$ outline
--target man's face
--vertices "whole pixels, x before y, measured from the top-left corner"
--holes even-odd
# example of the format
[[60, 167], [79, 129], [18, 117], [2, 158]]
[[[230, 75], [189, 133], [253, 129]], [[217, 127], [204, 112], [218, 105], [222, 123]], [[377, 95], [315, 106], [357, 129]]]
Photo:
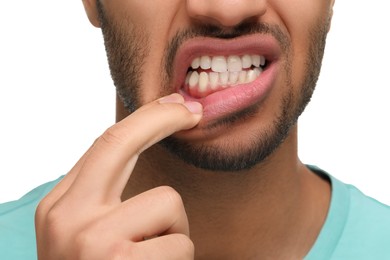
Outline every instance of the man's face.
[[196, 128], [173, 135], [162, 142], [163, 146], [190, 164], [206, 169], [230, 171], [247, 169], [266, 159], [284, 140], [311, 97], [320, 69], [326, 35], [329, 27], [332, 10], [332, 0], [242, 0], [238, 1], [218, 0], [157, 0], [153, 1], [125, 0], [101, 0], [97, 7], [104, 36], [112, 76], [119, 95], [128, 110], [132, 111], [145, 103], [174, 92], [180, 93], [188, 100], [196, 100], [203, 104], [204, 112], [203, 118]]

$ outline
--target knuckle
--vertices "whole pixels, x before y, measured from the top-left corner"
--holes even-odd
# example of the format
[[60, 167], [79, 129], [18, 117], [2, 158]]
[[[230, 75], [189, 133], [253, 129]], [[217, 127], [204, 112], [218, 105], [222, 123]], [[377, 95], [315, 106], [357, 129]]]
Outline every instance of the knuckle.
[[123, 137], [118, 128], [119, 127], [115, 125], [110, 127], [101, 135], [102, 136], [98, 139], [104, 144], [113, 145], [117, 145], [123, 143], [124, 138]]
[[84, 255], [84, 252], [88, 252], [91, 248], [92, 249], [96, 241], [97, 237], [100, 237], [89, 230], [91, 229], [86, 229], [88, 228], [78, 231], [74, 238], [74, 243], [75, 247], [79, 253], [79, 255]]
[[116, 260], [131, 259], [136, 259], [137, 255], [136, 244], [132, 243], [130, 243], [127, 241], [122, 241], [115, 243], [110, 249], [109, 255], [108, 259]]
[[183, 205], [183, 201], [181, 196], [176, 190], [171, 187], [167, 186], [163, 186], [159, 188], [159, 191], [162, 198], [168, 203], [170, 207], [172, 207], [174, 211], [176, 211], [180, 210], [184, 207]]
[[62, 220], [63, 213], [58, 207], [54, 207], [48, 211], [45, 218], [45, 226], [46, 228], [49, 232], [51, 237], [55, 237], [59, 236], [62, 232], [63, 223], [65, 223]]
[[[67, 221], [63, 221], [63, 212], [54, 207], [48, 211], [42, 210], [38, 208], [36, 212], [36, 217], [35, 221], [36, 231], [37, 236], [50, 242], [52, 246], [56, 247], [57, 243], [63, 240], [66, 235], [68, 231], [66, 225]], [[44, 207], [43, 205], [39, 207]]]
[[183, 256], [186, 259], [193, 259], [194, 255], [195, 248], [194, 244], [191, 239], [187, 236], [183, 234], [177, 234], [176, 237], [176, 241], [179, 249], [180, 248], [181, 248]]
[[53, 206], [46, 214], [46, 220], [47, 224], [53, 225], [59, 222], [63, 214], [63, 213], [60, 207], [56, 206]]
[[36, 220], [40, 220], [44, 218], [47, 212], [49, 211], [50, 207], [50, 206], [47, 200], [49, 199], [45, 198], [44, 199], [40, 201], [36, 209], [35, 214], [35, 218]]

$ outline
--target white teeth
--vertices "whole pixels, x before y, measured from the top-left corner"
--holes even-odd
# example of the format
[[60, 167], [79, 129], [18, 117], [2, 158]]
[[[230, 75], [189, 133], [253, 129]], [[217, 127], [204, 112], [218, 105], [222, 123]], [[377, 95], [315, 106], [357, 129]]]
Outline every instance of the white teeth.
[[250, 55], [245, 55], [241, 58], [242, 60], [242, 68], [245, 69], [250, 68], [252, 65], [252, 60]]
[[212, 58], [211, 67], [212, 71], [216, 72], [220, 72], [220, 73], [228, 71], [227, 70], [227, 62], [225, 57], [223, 56], [216, 56]]
[[227, 60], [228, 70], [230, 72], [237, 72], [242, 71], [242, 62], [240, 57], [238, 56], [229, 56]]
[[197, 57], [192, 61], [191, 66], [192, 70], [189, 71], [185, 79], [185, 84], [191, 93], [195, 95], [205, 96], [214, 91], [225, 88], [231, 87], [236, 85], [249, 83], [255, 81], [261, 74], [266, 63], [265, 57], [260, 55], [246, 55], [240, 56], [236, 55], [226, 56], [213, 56], [215, 57], [205, 56]]
[[264, 56], [260, 56], [260, 65], [263, 66], [265, 65], [266, 61], [265, 57]]
[[261, 59], [259, 55], [251, 55], [252, 63], [252, 65], [256, 67], [260, 67]]
[[211, 89], [215, 90], [218, 85], [219, 77], [219, 73], [215, 72], [210, 72], [209, 75], [209, 80]]
[[214, 72], [222, 73], [227, 71], [232, 72], [239, 72], [245, 69], [249, 69], [253, 66], [257, 68], [265, 65], [266, 61], [265, 57], [260, 55], [247, 55], [247, 54], [240, 57], [237, 55], [232, 55], [227, 57], [221, 56], [216, 56], [212, 57], [208, 56], [204, 56], [198, 57], [193, 60], [190, 67], [194, 70], [201, 68], [201, 69], [206, 70], [210, 69]]
[[202, 92], [206, 92], [209, 81], [209, 78], [208, 73], [204, 72], [201, 72], [199, 78], [199, 91]]
[[230, 85], [234, 85], [236, 84], [238, 79], [238, 74], [240, 73], [236, 72], [231, 72], [229, 73], [229, 77], [228, 84]]
[[211, 67], [211, 58], [208, 56], [202, 56], [200, 59], [200, 67], [205, 70], [210, 69]]
[[255, 73], [256, 77], [260, 76], [263, 71], [264, 70], [260, 68], [256, 68], [253, 70]]
[[191, 74], [192, 73], [187, 73], [185, 80], [185, 84], [188, 85], [190, 80]]
[[200, 65], [200, 58], [196, 58], [192, 61], [191, 66], [193, 69], [198, 69]]
[[224, 86], [227, 85], [229, 77], [229, 73], [227, 72], [223, 72], [219, 74], [219, 78], [220, 84]]
[[187, 86], [193, 91], [195, 90], [199, 93], [206, 93], [211, 90], [216, 90], [219, 88], [225, 88], [241, 84], [249, 83], [254, 81], [260, 76], [262, 72], [262, 68], [255, 68], [246, 71], [232, 72], [224, 72], [220, 73], [214, 72], [207, 72], [203, 71], [199, 73], [196, 71], [192, 71], [188, 72], [185, 81]]
[[198, 72], [194, 71], [194, 73], [193, 71], [189, 79], [189, 84], [190, 88], [193, 88], [197, 86], [199, 81], [199, 76]]
[[239, 74], [238, 78], [238, 82], [241, 84], [245, 83], [247, 82], [246, 78], [247, 80], [247, 72], [245, 71], [240, 71]]
[[246, 82], [251, 82], [255, 80], [257, 78], [256, 73], [254, 70], [251, 70], [247, 72], [246, 78]]

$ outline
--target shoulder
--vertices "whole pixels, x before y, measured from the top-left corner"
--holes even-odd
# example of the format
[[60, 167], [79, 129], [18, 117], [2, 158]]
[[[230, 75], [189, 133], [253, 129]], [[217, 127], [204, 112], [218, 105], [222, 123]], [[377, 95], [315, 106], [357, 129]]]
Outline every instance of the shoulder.
[[315, 173], [331, 181], [332, 191], [330, 206], [326, 220], [320, 233], [313, 247], [305, 259], [327, 259], [390, 259], [390, 250], [388, 246], [390, 239], [390, 207], [364, 194], [358, 189], [352, 185], [343, 183], [327, 173], [316, 167], [311, 166], [310, 169]]
[[373, 198], [367, 196], [355, 187], [350, 185], [345, 185], [349, 191], [350, 195], [349, 213], [347, 221], [339, 244], [346, 246], [357, 254], [362, 255], [366, 254], [366, 256], [372, 259], [378, 259], [387, 256], [390, 260], [390, 250], [388, 246], [390, 239], [390, 207], [381, 203]]
[[0, 204], [0, 259], [36, 259], [34, 217], [35, 211], [38, 204], [41, 200], [62, 178], [61, 177], [54, 181], [46, 183], [34, 189], [18, 200]]
[[350, 217], [366, 221], [372, 221], [379, 225], [383, 225], [388, 228], [390, 228], [390, 206], [384, 204], [364, 194], [359, 190], [355, 187], [351, 185], [346, 185], [349, 191], [350, 195], [350, 208], [353, 214], [352, 213]]

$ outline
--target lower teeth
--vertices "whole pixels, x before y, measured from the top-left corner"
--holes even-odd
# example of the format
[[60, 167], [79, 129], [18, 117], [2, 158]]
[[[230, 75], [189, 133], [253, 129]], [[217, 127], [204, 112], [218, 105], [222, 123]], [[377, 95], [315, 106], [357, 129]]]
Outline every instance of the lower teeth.
[[215, 90], [219, 88], [223, 88], [241, 84], [249, 83], [254, 81], [260, 76], [262, 72], [262, 68], [256, 68], [248, 70], [237, 72], [224, 72], [220, 73], [214, 72], [202, 72], [192, 71], [188, 72], [186, 77], [185, 84], [191, 90], [197, 90], [200, 92], [207, 92], [211, 90]]

